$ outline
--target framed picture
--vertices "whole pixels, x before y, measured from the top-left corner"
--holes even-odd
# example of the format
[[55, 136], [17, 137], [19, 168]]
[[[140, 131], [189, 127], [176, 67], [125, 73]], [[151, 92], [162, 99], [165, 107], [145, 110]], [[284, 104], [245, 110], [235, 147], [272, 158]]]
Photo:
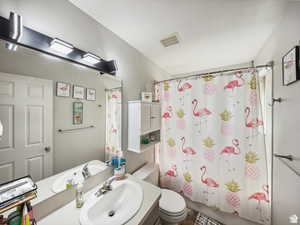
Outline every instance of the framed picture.
[[83, 103], [81, 102], [74, 102], [73, 105], [73, 123], [74, 125], [78, 125], [83, 123]]
[[285, 85], [285, 86], [295, 82], [300, 79], [299, 62], [299, 46], [297, 46], [292, 49], [284, 56], [283, 55], [282, 61], [283, 85]]
[[88, 88], [86, 88], [86, 100], [91, 101], [95, 101], [96, 99], [96, 89]]
[[84, 97], [85, 92], [85, 88], [81, 86], [75, 85], [73, 85], [73, 98], [78, 99], [84, 99], [85, 95]]
[[57, 82], [56, 85], [56, 96], [61, 97], [70, 97], [70, 91], [71, 85], [68, 83], [61, 82]]
[[141, 93], [142, 101], [143, 102], [152, 102], [152, 92], [143, 92]]

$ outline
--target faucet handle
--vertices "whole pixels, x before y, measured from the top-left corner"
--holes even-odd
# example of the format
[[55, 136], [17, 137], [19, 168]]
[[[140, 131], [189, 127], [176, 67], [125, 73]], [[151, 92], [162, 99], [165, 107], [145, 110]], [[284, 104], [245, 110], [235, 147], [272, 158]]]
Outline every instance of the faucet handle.
[[88, 170], [88, 163], [86, 163], [83, 168], [83, 170]]
[[114, 180], [116, 180], [117, 177], [115, 176], [111, 176], [113, 177], [108, 178], [104, 183], [103, 185], [105, 189], [110, 190], [112, 189], [111, 185]]
[[91, 174], [88, 167], [89, 164], [87, 162], [82, 169], [82, 174], [85, 180], [91, 176]]
[[111, 184], [110, 184], [106, 182], [103, 184], [103, 188], [105, 191], [109, 191], [113, 189], [112, 188]]
[[108, 179], [107, 180], [108, 183], [110, 184], [115, 180], [118, 178], [115, 176], [113, 176]]

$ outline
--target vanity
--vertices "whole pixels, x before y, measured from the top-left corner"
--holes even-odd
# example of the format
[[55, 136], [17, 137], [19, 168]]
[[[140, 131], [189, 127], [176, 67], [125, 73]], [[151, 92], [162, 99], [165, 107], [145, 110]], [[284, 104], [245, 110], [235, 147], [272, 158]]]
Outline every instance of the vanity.
[[[159, 224], [159, 202], [161, 195], [161, 189], [149, 183], [139, 179], [127, 173], [123, 180], [117, 180], [115, 176], [112, 176], [113, 172], [112, 168], [107, 166], [102, 162], [96, 160], [87, 163], [93, 166], [97, 165], [99, 170], [103, 166], [103, 170], [88, 178], [84, 182], [84, 205], [80, 208], [76, 208], [75, 192], [75, 188], [69, 188], [59, 192], [55, 193], [57, 182], [70, 175], [70, 172], [82, 170], [84, 164], [45, 179], [36, 183], [40, 192], [38, 190], [38, 197], [31, 202], [33, 207], [33, 212], [37, 222], [42, 225], [58, 224], [71, 225], [119, 225], [123, 224], [130, 225], [155, 225]], [[102, 189], [105, 187], [105, 191]]]
[[[106, 180], [113, 178], [113, 169], [100, 161], [94, 160], [87, 163], [68, 170], [42, 180], [36, 183], [38, 187], [38, 197], [32, 201], [35, 217], [38, 223], [42, 225], [54, 224], [75, 225], [114, 225], [118, 224], [139, 225], [156, 225], [159, 220], [159, 210], [158, 206], [161, 195], [161, 189], [149, 183], [139, 179], [129, 174], [122, 180], [113, 180], [111, 184], [111, 190], [102, 194], [98, 194], [101, 187]], [[63, 184], [62, 180], [66, 180], [66, 177], [71, 176], [76, 171], [80, 172], [86, 164], [98, 172], [84, 181], [84, 204], [82, 208], [77, 208], [75, 200], [75, 188], [66, 189], [56, 192], [59, 183]]]
[[38, 224], [43, 225], [57, 224], [72, 225], [90, 225], [94, 224], [109, 225], [123, 224], [130, 225], [155, 225], [158, 220], [158, 204], [161, 194], [159, 188], [153, 185], [138, 179], [131, 175], [127, 174], [125, 180], [115, 181], [112, 184], [113, 188], [111, 192], [105, 194], [98, 199], [95, 195], [100, 186], [99, 184], [86, 193], [84, 206], [80, 209], [77, 208], [74, 200], [64, 206], [38, 221]]

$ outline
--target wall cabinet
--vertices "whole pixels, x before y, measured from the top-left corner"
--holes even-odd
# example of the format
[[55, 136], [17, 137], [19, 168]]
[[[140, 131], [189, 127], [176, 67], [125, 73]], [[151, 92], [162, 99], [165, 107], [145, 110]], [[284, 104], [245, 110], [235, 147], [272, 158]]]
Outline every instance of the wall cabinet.
[[[149, 103], [138, 101], [129, 101], [128, 104], [128, 150], [133, 151], [138, 153], [154, 148], [155, 144], [159, 143], [160, 130], [161, 122], [161, 114], [160, 103], [153, 102]], [[154, 140], [148, 144], [142, 144], [142, 139], [146, 138], [150, 138], [150, 136], [154, 136]]]

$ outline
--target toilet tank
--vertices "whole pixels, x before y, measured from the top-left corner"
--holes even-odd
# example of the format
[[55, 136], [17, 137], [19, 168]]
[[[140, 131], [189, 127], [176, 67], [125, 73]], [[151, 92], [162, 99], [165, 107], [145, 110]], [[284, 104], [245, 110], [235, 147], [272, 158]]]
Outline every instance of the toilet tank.
[[156, 186], [158, 186], [159, 176], [159, 165], [154, 163], [148, 163], [146, 164], [135, 172], [134, 171], [133, 176], [138, 177], [136, 178], [141, 179], [152, 184]]

